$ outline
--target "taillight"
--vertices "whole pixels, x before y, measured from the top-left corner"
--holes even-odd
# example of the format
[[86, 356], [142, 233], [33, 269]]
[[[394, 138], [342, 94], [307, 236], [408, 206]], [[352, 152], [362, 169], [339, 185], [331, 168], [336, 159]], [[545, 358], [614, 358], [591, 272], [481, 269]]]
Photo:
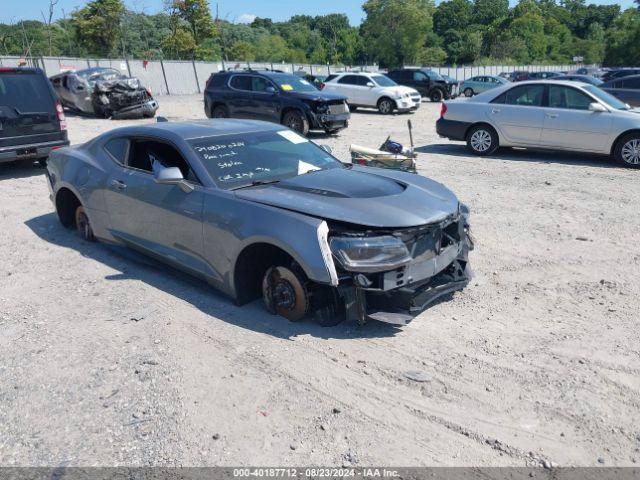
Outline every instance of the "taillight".
[[366, 167], [366, 160], [361, 158], [356, 158], [358, 159], [355, 159], [356, 164], [361, 165], [365, 165]]
[[443, 102], [441, 108], [440, 117], [443, 118], [444, 118], [444, 116], [447, 111], [447, 107], [446, 103]]
[[323, 90], [325, 86], [325, 83], [320, 83], [319, 88], [319, 90]]
[[56, 102], [55, 108], [56, 110], [57, 118], [60, 124], [60, 129], [63, 130], [67, 130], [67, 127], [66, 118], [64, 114], [64, 110], [60, 102]]
[[207, 89], [211, 81], [211, 76], [208, 78], [207, 79], [205, 83], [205, 90]]

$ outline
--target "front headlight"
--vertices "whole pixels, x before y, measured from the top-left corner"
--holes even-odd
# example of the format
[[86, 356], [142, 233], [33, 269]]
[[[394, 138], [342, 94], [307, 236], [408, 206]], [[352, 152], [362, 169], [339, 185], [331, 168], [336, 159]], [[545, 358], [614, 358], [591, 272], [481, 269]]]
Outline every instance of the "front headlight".
[[377, 237], [333, 237], [330, 241], [330, 249], [343, 268], [350, 271], [371, 272], [390, 270], [406, 265], [412, 260], [407, 248], [401, 240], [392, 236], [379, 236]]
[[321, 103], [316, 105], [316, 112], [319, 113], [325, 113], [329, 110], [329, 106], [328, 105], [324, 103]]

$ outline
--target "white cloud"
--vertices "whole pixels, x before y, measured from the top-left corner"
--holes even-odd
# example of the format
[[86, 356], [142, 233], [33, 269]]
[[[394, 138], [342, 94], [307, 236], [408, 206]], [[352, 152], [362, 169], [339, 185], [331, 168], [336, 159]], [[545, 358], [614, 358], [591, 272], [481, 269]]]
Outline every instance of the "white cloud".
[[237, 23], [248, 24], [252, 23], [256, 18], [257, 16], [252, 14], [244, 13], [237, 18]]

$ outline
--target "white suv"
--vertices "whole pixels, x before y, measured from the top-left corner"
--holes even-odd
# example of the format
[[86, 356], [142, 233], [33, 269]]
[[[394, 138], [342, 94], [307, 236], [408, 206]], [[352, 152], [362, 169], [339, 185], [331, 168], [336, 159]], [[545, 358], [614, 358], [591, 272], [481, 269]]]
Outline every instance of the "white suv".
[[383, 114], [390, 114], [395, 110], [405, 112], [415, 110], [421, 105], [421, 94], [413, 88], [399, 85], [385, 75], [376, 73], [358, 73], [347, 72], [330, 75], [324, 82], [322, 90], [347, 96], [349, 107], [353, 111], [358, 107], [369, 107], [376, 108]]

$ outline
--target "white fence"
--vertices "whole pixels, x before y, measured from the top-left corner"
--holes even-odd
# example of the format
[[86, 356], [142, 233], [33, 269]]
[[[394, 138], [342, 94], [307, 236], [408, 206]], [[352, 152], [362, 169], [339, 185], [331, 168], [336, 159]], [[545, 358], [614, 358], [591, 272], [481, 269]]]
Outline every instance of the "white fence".
[[[217, 62], [160, 60], [147, 61], [122, 59], [90, 59], [55, 57], [33, 57], [26, 60], [27, 65], [42, 68], [49, 77], [64, 71], [77, 70], [98, 66], [117, 68], [127, 75], [138, 77], [155, 95], [173, 95], [201, 93], [210, 74], [226, 69], [236, 69], [249, 68], [257, 70], [266, 68], [281, 70], [289, 73], [299, 71], [320, 75], [343, 71], [378, 71], [377, 65], [348, 67], [342, 66], [279, 63], [221, 61]], [[576, 69], [577, 65], [495, 65], [491, 66], [453, 66], [431, 67], [431, 69], [460, 81], [478, 75], [497, 75], [502, 72], [510, 72], [516, 70], [531, 71], [562, 71]], [[14, 67], [24, 64], [25, 59], [20, 57], [6, 57], [0, 57], [0, 66]]]

